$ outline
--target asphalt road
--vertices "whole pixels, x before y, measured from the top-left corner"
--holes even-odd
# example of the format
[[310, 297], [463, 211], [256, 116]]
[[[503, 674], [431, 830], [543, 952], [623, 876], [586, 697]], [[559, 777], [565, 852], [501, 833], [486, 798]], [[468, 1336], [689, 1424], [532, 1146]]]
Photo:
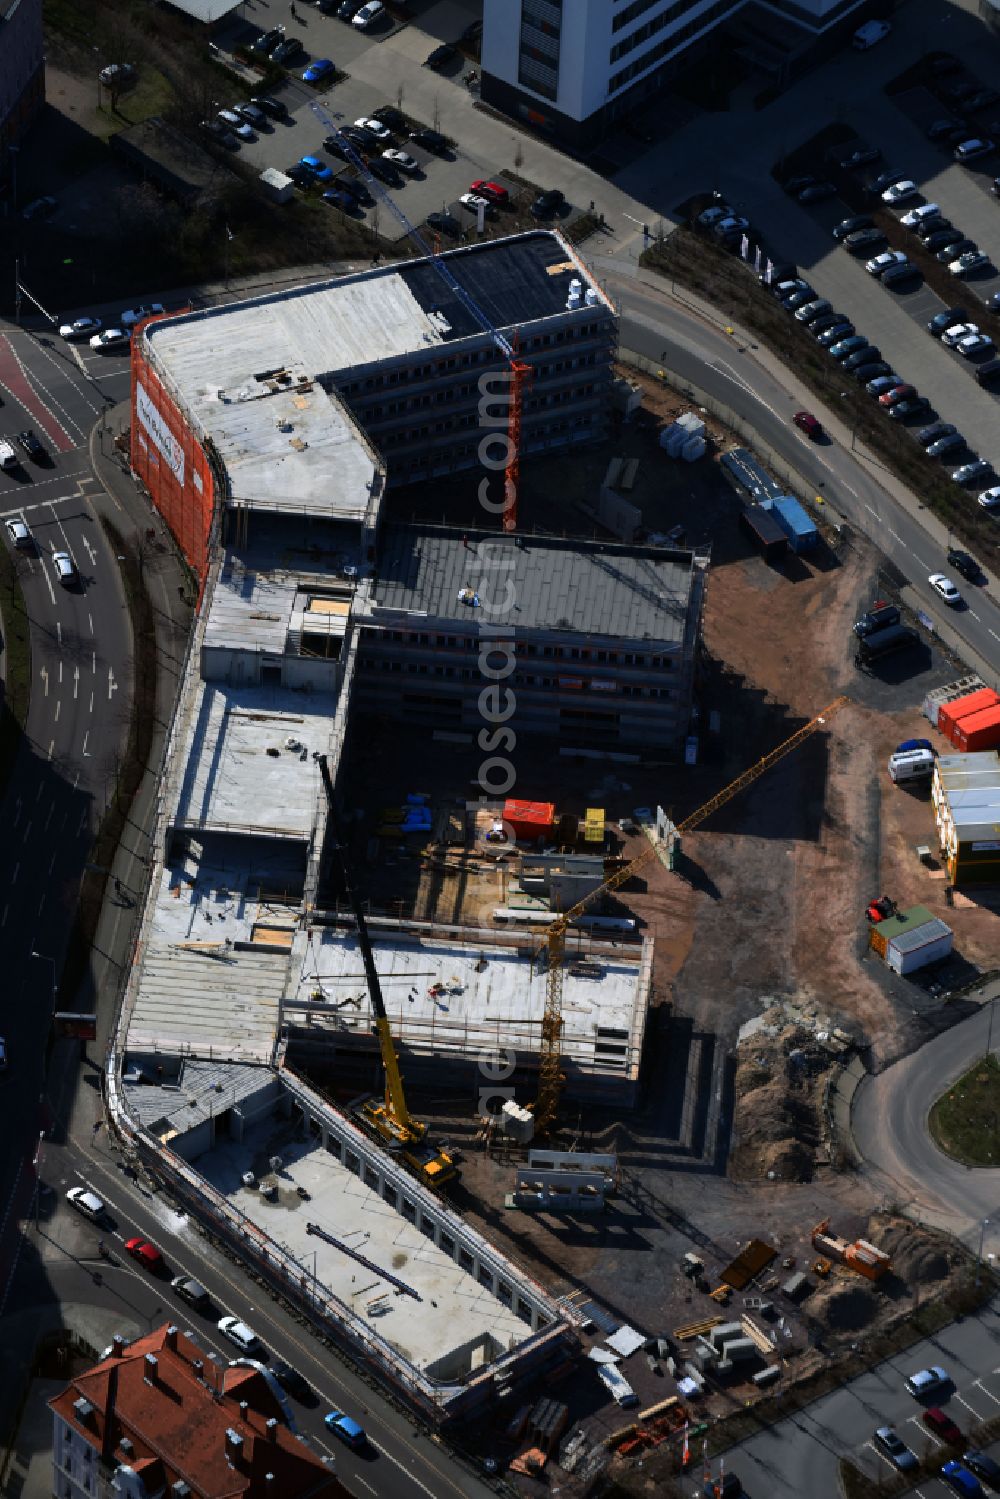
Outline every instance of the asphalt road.
[[[44, 1147], [43, 1175], [56, 1192], [47, 1202], [52, 1216], [42, 1218], [39, 1232], [29, 1229], [27, 1247], [49, 1263], [79, 1262], [82, 1276], [76, 1296], [62, 1288], [62, 1298], [86, 1303], [95, 1342], [109, 1343], [115, 1331], [130, 1339], [171, 1318], [190, 1332], [207, 1351], [223, 1363], [239, 1355], [216, 1330], [219, 1317], [235, 1311], [259, 1333], [271, 1355], [282, 1358], [302, 1373], [316, 1393], [316, 1403], [291, 1402], [298, 1430], [321, 1455], [330, 1456], [348, 1488], [360, 1498], [368, 1492], [382, 1499], [411, 1499], [418, 1494], [440, 1499], [485, 1499], [492, 1492], [474, 1473], [365, 1384], [349, 1366], [327, 1352], [315, 1338], [264, 1293], [249, 1293], [244, 1271], [206, 1243], [189, 1220], [120, 1169], [120, 1156], [109, 1148], [101, 1131], [91, 1141], [62, 1149]], [[372, 1450], [360, 1455], [341, 1445], [324, 1427], [323, 1414], [336, 1406], [364, 1424]], [[93, 1188], [108, 1206], [110, 1228], [92, 1225], [64, 1203], [65, 1190], [82, 1182]], [[175, 1298], [169, 1287], [170, 1275], [189, 1273], [205, 1285], [213, 1299], [212, 1313], [203, 1316]], [[124, 1254], [124, 1241], [138, 1234], [150, 1238], [162, 1250], [167, 1268], [163, 1276], [155, 1276]], [[121, 1264], [105, 1269], [96, 1247], [102, 1236]], [[105, 1271], [100, 1294], [95, 1294], [90, 1277], [95, 1264]]]
[[852, 1133], [869, 1169], [893, 1185], [888, 1189], [918, 1217], [957, 1234], [976, 1252], [982, 1235], [984, 1254], [1000, 1253], [1000, 1168], [965, 1168], [940, 1152], [928, 1133], [926, 1121], [930, 1104], [1000, 1038], [1000, 1029], [990, 1037], [995, 999], [979, 1011], [876, 1076], [864, 1077], [855, 1098], [852, 1114]]
[[689, 379], [714, 398], [726, 403], [752, 426], [762, 446], [770, 448], [792, 466], [854, 526], [871, 539], [913, 585], [914, 598], [932, 620], [944, 621], [986, 661], [997, 661], [1000, 644], [1000, 609], [991, 591], [963, 583], [968, 607], [950, 611], [927, 584], [929, 574], [946, 568], [944, 549], [930, 536], [922, 523], [892, 497], [880, 483], [877, 468], [864, 464], [846, 443], [813, 444], [790, 423], [793, 412], [810, 403], [805, 390], [796, 391], [793, 374], [780, 381], [754, 359], [753, 350], [713, 327], [683, 305], [620, 274], [617, 265], [607, 279], [622, 308], [621, 346], [667, 365], [681, 380]]
[[[870, 1444], [874, 1428], [884, 1424], [894, 1425], [903, 1439], [919, 1455], [939, 1451], [942, 1463], [954, 1454], [935, 1439], [919, 1419], [922, 1405], [941, 1404], [966, 1434], [972, 1421], [995, 1417], [1000, 1410], [1000, 1314], [991, 1306], [974, 1318], [955, 1323], [784, 1420], [739, 1444], [724, 1454], [725, 1470], [737, 1473], [751, 1499], [800, 1499], [804, 1496], [831, 1496], [839, 1493], [838, 1464], [841, 1455], [852, 1459], [876, 1482], [890, 1477], [889, 1466]], [[906, 1391], [903, 1383], [909, 1374], [932, 1365], [942, 1365], [954, 1381], [950, 1392], [918, 1404]]]

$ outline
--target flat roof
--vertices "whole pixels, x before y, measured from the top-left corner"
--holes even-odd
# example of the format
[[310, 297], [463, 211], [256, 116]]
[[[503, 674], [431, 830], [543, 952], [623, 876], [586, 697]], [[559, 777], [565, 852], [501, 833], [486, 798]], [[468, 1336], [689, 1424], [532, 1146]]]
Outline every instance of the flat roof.
[[[224, 1140], [198, 1158], [198, 1172], [301, 1263], [312, 1268], [315, 1253], [317, 1279], [413, 1365], [433, 1375], [433, 1366], [454, 1350], [489, 1335], [504, 1352], [532, 1336], [531, 1328], [405, 1217], [315, 1139], [293, 1139], [270, 1120], [246, 1130], [242, 1142]], [[416, 1291], [420, 1299], [398, 1293], [396, 1286], [306, 1230], [307, 1222], [313, 1222]], [[268, 1159], [277, 1152], [283, 1161], [278, 1194], [272, 1202], [242, 1184], [243, 1173], [250, 1169], [259, 1177], [268, 1175]], [[296, 1193], [299, 1185], [311, 1194], [307, 1205]]]
[[380, 533], [379, 558], [372, 586], [372, 618], [377, 620], [380, 609], [424, 614], [441, 620], [460, 621], [474, 630], [485, 621], [495, 627], [498, 618], [470, 600], [480, 592], [483, 600], [496, 602], [510, 595], [516, 600], [516, 614], [504, 613], [503, 622], [518, 631], [535, 628], [590, 634], [605, 637], [683, 644], [687, 625], [695, 562], [692, 552], [530, 536], [505, 536], [440, 528], [386, 524]]
[[252, 565], [241, 555], [227, 548], [216, 586], [209, 601], [204, 637], [205, 647], [219, 649], [230, 648], [284, 655], [289, 631], [307, 629], [317, 632], [345, 634], [354, 592], [354, 582], [332, 576], [307, 577], [276, 565]]
[[188, 750], [179, 789], [168, 803], [168, 817], [175, 827], [218, 828], [252, 835], [309, 840], [315, 827], [324, 789], [313, 754], [330, 751], [336, 694], [319, 692], [305, 694], [282, 688], [259, 688], [201, 680], [186, 702], [182, 726]]
[[276, 1100], [281, 1096], [281, 1084], [272, 1066], [186, 1057], [179, 1060], [161, 1055], [147, 1056], [130, 1052], [122, 1080], [127, 1102], [145, 1128], [166, 1144], [229, 1108], [250, 1100], [262, 1091], [273, 1093]]
[[[538, 1047], [546, 993], [546, 973], [543, 964], [531, 961], [539, 946], [539, 937], [513, 939], [503, 946], [489, 933], [458, 932], [455, 941], [386, 930], [373, 923], [370, 933], [385, 1006], [394, 1034], [415, 1048], [457, 1049], [471, 1056], [484, 1047]], [[638, 1062], [648, 996], [648, 949], [636, 944], [616, 949], [570, 940], [564, 965], [562, 1055], [582, 1067], [627, 1071]], [[312, 1025], [362, 1036], [373, 1032], [373, 1014], [355, 931], [316, 926], [295, 933], [286, 1013], [305, 1009]]]

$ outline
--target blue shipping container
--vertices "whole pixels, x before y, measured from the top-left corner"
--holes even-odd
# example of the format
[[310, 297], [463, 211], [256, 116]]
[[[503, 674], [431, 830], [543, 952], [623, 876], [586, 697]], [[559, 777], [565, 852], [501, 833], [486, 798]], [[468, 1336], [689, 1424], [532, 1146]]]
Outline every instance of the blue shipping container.
[[806, 551], [816, 546], [819, 540], [818, 530], [798, 501], [790, 496], [780, 496], [762, 503], [770, 511], [789, 539], [789, 543], [793, 551], [797, 553]]

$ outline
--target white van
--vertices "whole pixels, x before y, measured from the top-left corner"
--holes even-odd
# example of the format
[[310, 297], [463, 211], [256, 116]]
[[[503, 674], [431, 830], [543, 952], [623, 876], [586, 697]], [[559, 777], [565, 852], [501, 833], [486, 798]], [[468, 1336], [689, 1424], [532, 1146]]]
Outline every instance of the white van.
[[629, 1407], [638, 1404], [638, 1397], [627, 1381], [614, 1365], [608, 1364], [602, 1364], [597, 1367], [598, 1376], [609, 1391], [617, 1404], [621, 1407]]
[[917, 778], [928, 778], [934, 773], [935, 757], [932, 751], [924, 749], [895, 752], [888, 759], [888, 769], [891, 780], [895, 783]]
[[854, 34], [852, 40], [852, 45], [855, 50], [866, 50], [875, 45], [890, 33], [892, 28], [889, 22], [881, 20], [872, 20], [862, 25]]
[[19, 461], [16, 451], [12, 444], [5, 439], [0, 438], [0, 470], [6, 471], [18, 467]]

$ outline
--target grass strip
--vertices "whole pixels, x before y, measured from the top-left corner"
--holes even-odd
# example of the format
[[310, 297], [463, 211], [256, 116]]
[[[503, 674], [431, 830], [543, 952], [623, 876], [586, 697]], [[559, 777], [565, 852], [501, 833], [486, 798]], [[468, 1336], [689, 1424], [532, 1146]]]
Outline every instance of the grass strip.
[[964, 1164], [974, 1166], [993, 1166], [1000, 1163], [1000, 1061], [991, 1053], [981, 1058], [949, 1089], [937, 1099], [930, 1112], [929, 1126], [933, 1139], [945, 1153]]

